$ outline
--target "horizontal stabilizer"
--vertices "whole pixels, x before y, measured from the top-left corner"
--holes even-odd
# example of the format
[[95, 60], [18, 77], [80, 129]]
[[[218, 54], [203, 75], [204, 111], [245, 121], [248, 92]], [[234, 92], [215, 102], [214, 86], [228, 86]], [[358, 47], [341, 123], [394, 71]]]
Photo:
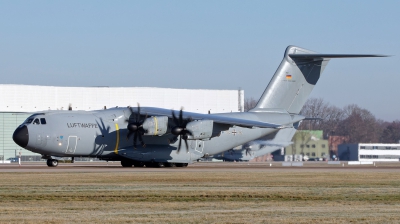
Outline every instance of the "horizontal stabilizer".
[[368, 54], [289, 54], [290, 57], [296, 59], [304, 59], [323, 58], [355, 58], [372, 57], [389, 57], [388, 55], [384, 55]]

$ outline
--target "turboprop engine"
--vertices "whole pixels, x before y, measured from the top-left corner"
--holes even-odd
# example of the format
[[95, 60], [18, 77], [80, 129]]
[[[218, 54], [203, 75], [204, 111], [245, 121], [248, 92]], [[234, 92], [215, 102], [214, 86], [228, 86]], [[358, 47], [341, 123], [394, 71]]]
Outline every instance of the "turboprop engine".
[[145, 120], [143, 123], [143, 128], [146, 132], [145, 131], [144, 135], [158, 135], [160, 136], [166, 133], [168, 128], [168, 117], [166, 116], [154, 116], [146, 119]]
[[188, 139], [197, 140], [211, 138], [213, 133], [213, 121], [211, 120], [195, 120], [197, 121], [193, 121], [189, 122], [186, 126], [186, 129], [191, 132], [191, 135], [188, 135]]

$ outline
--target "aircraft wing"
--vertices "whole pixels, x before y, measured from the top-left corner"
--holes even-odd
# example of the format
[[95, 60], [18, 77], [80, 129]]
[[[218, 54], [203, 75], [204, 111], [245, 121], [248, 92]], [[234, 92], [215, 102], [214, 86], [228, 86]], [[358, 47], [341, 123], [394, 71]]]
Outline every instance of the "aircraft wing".
[[[235, 118], [214, 114], [204, 114], [189, 112], [183, 112], [183, 118], [185, 119], [190, 118], [194, 120], [213, 120], [214, 123], [233, 125], [245, 127], [249, 127], [270, 128], [279, 129], [284, 128], [282, 125], [263, 122], [258, 121]], [[172, 119], [172, 113], [175, 113], [176, 116], [178, 116], [180, 111], [164, 109], [163, 108], [147, 107], [141, 107], [140, 113], [143, 115], [147, 114], [149, 116], [166, 116]], [[136, 109], [132, 108], [134, 111]]]

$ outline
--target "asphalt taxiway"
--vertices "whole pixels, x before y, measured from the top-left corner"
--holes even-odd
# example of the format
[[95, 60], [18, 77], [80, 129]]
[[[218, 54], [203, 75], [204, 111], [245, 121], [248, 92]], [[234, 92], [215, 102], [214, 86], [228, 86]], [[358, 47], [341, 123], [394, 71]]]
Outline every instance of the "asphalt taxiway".
[[23, 162], [20, 166], [18, 163], [0, 164], [0, 173], [27, 172], [110, 172], [183, 172], [198, 172], [233, 171], [242, 171], [246, 172], [255, 171], [277, 171], [281, 170], [300, 171], [304, 172], [309, 171], [317, 171], [340, 170], [346, 171], [351, 170], [361, 170], [370, 171], [374, 170], [391, 171], [400, 172], [400, 163], [376, 163], [373, 165], [348, 165], [346, 161], [335, 165], [330, 165], [325, 162], [304, 162], [302, 167], [294, 166], [282, 166], [282, 162], [209, 162], [200, 162], [191, 164], [187, 167], [177, 167], [171, 168], [167, 167], [163, 168], [138, 168], [136, 167], [122, 168], [119, 162], [77, 162], [72, 164], [70, 163], [61, 163], [56, 167], [49, 167], [43, 162]]

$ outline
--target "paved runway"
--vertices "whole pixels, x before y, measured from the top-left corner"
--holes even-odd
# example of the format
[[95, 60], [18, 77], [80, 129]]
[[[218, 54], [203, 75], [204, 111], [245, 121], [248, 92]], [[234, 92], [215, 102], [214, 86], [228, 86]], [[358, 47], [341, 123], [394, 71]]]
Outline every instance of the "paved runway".
[[0, 173], [25, 172], [108, 172], [183, 172], [204, 172], [227, 171], [241, 171], [245, 172], [254, 171], [264, 171], [268, 172], [273, 171], [298, 171], [302, 172], [313, 171], [344, 170], [342, 171], [357, 170], [361, 170], [370, 171], [375, 170], [400, 172], [400, 163], [377, 163], [374, 165], [348, 165], [347, 162], [343, 162], [339, 165], [328, 165], [327, 162], [304, 162], [302, 167], [292, 167], [282, 166], [282, 162], [264, 162], [260, 163], [252, 162], [200, 162], [192, 164], [185, 168], [176, 167], [174, 168], [134, 168], [122, 168], [119, 162], [77, 162], [73, 164], [67, 163], [59, 163], [59, 167], [49, 167], [43, 162], [24, 162], [19, 167], [18, 163], [4, 164], [0, 164]]

